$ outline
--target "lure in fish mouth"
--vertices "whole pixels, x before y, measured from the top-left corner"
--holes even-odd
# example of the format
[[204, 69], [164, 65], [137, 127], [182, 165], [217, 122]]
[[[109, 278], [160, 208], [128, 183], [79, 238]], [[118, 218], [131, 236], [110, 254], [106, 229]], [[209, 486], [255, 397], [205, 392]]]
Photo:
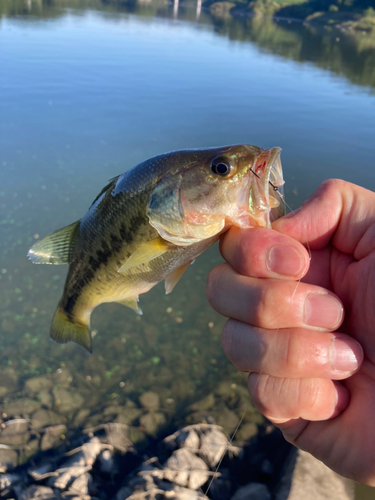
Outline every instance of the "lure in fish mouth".
[[110, 181], [101, 191], [87, 212], [80, 220], [53, 233], [34, 244], [27, 255], [35, 264], [70, 264], [63, 294], [52, 321], [51, 337], [59, 343], [75, 341], [91, 352], [92, 344], [89, 326], [91, 313], [97, 305], [107, 302], [118, 302], [142, 314], [138, 304], [139, 296], [164, 279], [166, 293], [170, 293], [192, 261], [219, 239], [220, 235], [234, 225], [241, 228], [271, 227], [271, 223], [285, 213], [283, 194], [283, 177], [280, 156], [281, 148], [263, 149], [248, 145], [236, 145], [225, 147], [176, 151], [157, 156], [143, 162]]

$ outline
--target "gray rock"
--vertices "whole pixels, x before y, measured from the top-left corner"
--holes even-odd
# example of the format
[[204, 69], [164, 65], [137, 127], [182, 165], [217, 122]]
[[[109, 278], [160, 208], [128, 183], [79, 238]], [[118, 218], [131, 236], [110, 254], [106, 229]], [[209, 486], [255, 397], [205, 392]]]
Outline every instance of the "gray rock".
[[[261, 483], [249, 483], [249, 484], [239, 488], [236, 492], [232, 497], [231, 500], [271, 500], [271, 495], [266, 485]], [[301, 496], [303, 497], [299, 497], [299, 500], [305, 497]]]
[[201, 500], [208, 499], [208, 497], [202, 493], [198, 491], [195, 491], [195, 490], [182, 487], [175, 486], [171, 492], [170, 492], [166, 498], [174, 500]]
[[5, 489], [11, 489], [15, 485], [21, 481], [21, 476], [20, 476], [16, 474], [5, 473], [5, 474], [0, 475], [0, 491], [4, 490]]
[[19, 500], [54, 500], [57, 498], [52, 488], [44, 486], [34, 485], [30, 486], [24, 491], [20, 494]]
[[341, 477], [330, 469], [320, 461], [308, 453], [300, 450], [293, 449], [288, 460], [289, 463], [281, 484], [275, 496], [275, 500], [299, 500], [302, 498], [305, 500], [354, 500], [354, 483], [348, 479]]
[[38, 466], [29, 468], [27, 471], [30, 476], [36, 481], [39, 481], [44, 479], [53, 469], [53, 465], [51, 462], [47, 462]]
[[156, 412], [150, 412], [140, 418], [140, 425], [145, 429], [146, 433], [150, 435], [155, 436], [157, 432], [160, 427], [166, 424], [166, 419], [163, 413]]
[[97, 437], [93, 437], [87, 442], [77, 449], [76, 449], [74, 453], [71, 452], [71, 457], [62, 464], [60, 468], [65, 468], [81, 466], [92, 466], [96, 460], [97, 456], [106, 448]]
[[92, 467], [80, 466], [65, 468], [62, 467], [55, 472], [59, 473], [57, 477], [51, 476], [47, 481], [47, 485], [53, 487], [64, 490], [72, 483], [78, 478], [87, 472]]
[[230, 445], [228, 440], [224, 433], [215, 428], [206, 433], [201, 437], [201, 443], [199, 453], [208, 465], [212, 468], [216, 466], [225, 454]]
[[108, 423], [103, 426], [106, 432], [106, 436], [104, 442], [123, 452], [129, 450], [127, 449], [132, 449], [132, 441], [130, 441], [128, 437], [129, 433], [129, 430], [127, 426], [119, 423]]
[[66, 431], [66, 425], [57, 425], [55, 426], [51, 426], [44, 429], [44, 433], [41, 440], [40, 447], [42, 451], [48, 450], [56, 445], [62, 438]]
[[149, 391], [142, 394], [139, 399], [141, 406], [149, 410], [152, 409], [156, 410], [155, 409], [159, 408], [159, 398], [158, 394], [150, 391]]
[[99, 455], [98, 459], [99, 465], [102, 472], [109, 474], [114, 472], [114, 469], [115, 465], [112, 452], [109, 450], [105, 450]]
[[30, 439], [29, 427], [28, 422], [24, 419], [14, 419], [4, 423], [5, 428], [2, 429], [0, 436], [0, 443], [4, 444], [13, 445], [22, 445], [27, 443]]
[[199, 449], [200, 443], [200, 439], [196, 431], [193, 429], [186, 430], [182, 429], [180, 433], [177, 435], [176, 439], [176, 443], [179, 448], [188, 448], [192, 450], [192, 451], [196, 451]]
[[69, 488], [69, 493], [81, 495], [87, 495], [89, 494], [89, 490], [92, 483], [92, 476], [87, 472], [85, 472], [85, 473], [81, 475], [76, 479], [72, 483]]
[[51, 380], [48, 376], [45, 375], [41, 376], [33, 377], [25, 381], [24, 389], [27, 394], [33, 396], [42, 391], [46, 391], [49, 392], [53, 385]]
[[185, 448], [182, 448], [174, 452], [164, 465], [164, 478], [181, 486], [186, 486], [192, 489], [196, 489], [203, 485], [209, 478], [208, 468], [205, 462], [201, 459]]
[[67, 421], [65, 418], [50, 410], [40, 409], [32, 415], [31, 424], [33, 429], [39, 429], [48, 426], [62, 424]]

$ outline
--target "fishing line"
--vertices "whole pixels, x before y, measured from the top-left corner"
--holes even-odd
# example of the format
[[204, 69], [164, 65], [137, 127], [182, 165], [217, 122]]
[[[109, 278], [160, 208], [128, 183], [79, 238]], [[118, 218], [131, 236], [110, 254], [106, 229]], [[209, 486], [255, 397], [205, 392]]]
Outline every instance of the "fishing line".
[[[230, 439], [229, 438], [229, 443], [226, 449], [222, 455], [218, 464], [215, 471], [215, 475], [217, 473], [223, 460], [225, 455], [233, 441], [234, 438], [244, 418], [247, 412], [247, 410], [245, 410]], [[216, 476], [212, 476], [211, 480], [206, 490], [205, 495], [207, 496], [209, 490]]]

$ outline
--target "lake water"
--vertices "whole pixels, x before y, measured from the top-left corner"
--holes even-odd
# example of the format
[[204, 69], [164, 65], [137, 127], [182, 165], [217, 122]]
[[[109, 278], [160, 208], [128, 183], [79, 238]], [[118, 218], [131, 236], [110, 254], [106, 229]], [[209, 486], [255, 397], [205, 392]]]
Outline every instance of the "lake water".
[[[187, 418], [186, 407], [213, 392], [215, 399], [209, 413], [231, 412], [233, 428], [243, 412], [243, 405], [221, 406], [220, 397], [226, 390], [235, 395], [246, 385], [246, 378], [233, 369], [221, 351], [220, 332], [224, 321], [210, 309], [205, 298], [206, 273], [221, 260], [216, 247], [205, 254], [189, 269], [171, 295], [164, 296], [162, 284], [141, 297], [142, 319], [118, 304], [104, 305], [93, 312], [92, 327], [96, 332], [91, 356], [77, 345], [58, 345], [49, 340], [49, 325], [64, 284], [66, 266], [33, 266], [26, 257], [27, 250], [37, 238], [81, 218], [107, 180], [149, 157], [170, 150], [241, 143], [248, 143], [263, 147], [281, 146], [287, 203], [294, 209], [326, 178], [339, 177], [375, 190], [375, 40], [362, 33], [349, 38], [337, 31], [288, 21], [225, 16], [215, 18], [205, 11], [197, 12], [195, 4], [131, 3], [120, 6], [110, 2], [30, 2], [0, 0], [0, 44], [0, 316], [0, 393], [3, 411], [11, 416], [17, 402], [31, 404], [30, 414], [37, 408], [32, 401], [42, 404], [63, 415], [69, 431], [99, 423], [106, 408], [119, 407], [149, 390], [158, 393], [165, 421], [173, 426]], [[32, 390], [26, 380], [38, 376], [48, 385]], [[250, 407], [245, 421], [261, 421]], [[114, 408], [106, 413], [108, 419], [119, 414]], [[74, 402], [68, 392], [80, 395]]]

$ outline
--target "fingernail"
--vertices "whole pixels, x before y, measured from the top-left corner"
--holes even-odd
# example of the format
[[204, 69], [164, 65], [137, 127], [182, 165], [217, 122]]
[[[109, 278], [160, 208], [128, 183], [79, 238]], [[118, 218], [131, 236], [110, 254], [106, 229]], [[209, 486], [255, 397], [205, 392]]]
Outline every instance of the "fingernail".
[[341, 322], [343, 315], [343, 308], [339, 301], [327, 294], [309, 294], [305, 300], [304, 313], [304, 321], [307, 325], [330, 329], [334, 329], [338, 327]]
[[267, 265], [268, 270], [274, 273], [285, 276], [293, 276], [297, 275], [300, 271], [303, 265], [302, 260], [298, 251], [292, 247], [288, 246], [282, 246], [278, 245], [271, 248], [268, 256]]
[[360, 365], [363, 358], [363, 352], [361, 346], [355, 341], [347, 337], [344, 340], [337, 336], [333, 340], [331, 346], [330, 356], [332, 367], [335, 371], [342, 372], [354, 372]]

